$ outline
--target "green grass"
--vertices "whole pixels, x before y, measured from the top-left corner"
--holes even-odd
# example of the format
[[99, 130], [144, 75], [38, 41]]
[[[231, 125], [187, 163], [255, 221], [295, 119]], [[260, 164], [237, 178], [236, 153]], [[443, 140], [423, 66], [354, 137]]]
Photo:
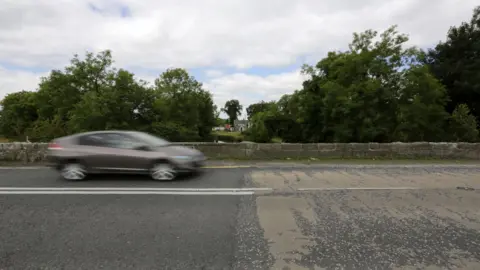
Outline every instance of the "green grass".
[[272, 137], [272, 143], [282, 143], [282, 139], [278, 137], [274, 137], [273, 139]]
[[0, 143], [5, 143], [9, 142], [9, 140], [3, 137], [0, 137]]
[[225, 136], [229, 136], [238, 137], [240, 138], [244, 136], [239, 132], [231, 131], [233, 132], [225, 131], [214, 131], [213, 134]]

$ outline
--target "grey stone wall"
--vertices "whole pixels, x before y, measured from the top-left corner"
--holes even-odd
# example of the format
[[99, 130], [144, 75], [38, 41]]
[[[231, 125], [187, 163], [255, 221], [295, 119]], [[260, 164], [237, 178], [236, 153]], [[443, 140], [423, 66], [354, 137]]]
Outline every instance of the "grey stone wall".
[[[345, 159], [354, 158], [402, 159], [423, 158], [450, 159], [467, 159], [480, 160], [480, 143], [435, 143], [421, 142], [419, 143], [387, 143], [383, 144], [377, 143], [322, 144], [261, 144], [239, 143], [234, 144], [200, 143], [176, 143], [176, 145], [182, 145], [192, 147], [201, 151], [208, 157], [212, 159], [262, 159], [266, 160], [271, 159], [301, 159], [314, 158], [318, 159], [327, 158], [341, 158]], [[7, 162], [36, 163], [44, 161], [47, 147], [46, 143], [0, 143], [0, 162]]]

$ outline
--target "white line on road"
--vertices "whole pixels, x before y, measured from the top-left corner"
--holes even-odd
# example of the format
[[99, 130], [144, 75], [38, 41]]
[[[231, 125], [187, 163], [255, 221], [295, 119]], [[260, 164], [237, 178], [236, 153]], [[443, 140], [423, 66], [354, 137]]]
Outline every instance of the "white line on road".
[[331, 191], [350, 190], [414, 190], [423, 189], [419, 187], [333, 187], [331, 188], [299, 188], [296, 190], [301, 191]]
[[89, 190], [69, 190], [28, 190], [8, 191], [2, 190], [4, 191], [0, 191], [0, 195], [252, 195], [255, 193], [252, 191], [219, 191], [215, 192], [203, 191], [198, 192], [192, 191], [132, 191], [110, 190], [97, 191]]
[[157, 191], [168, 192], [172, 191], [193, 192], [243, 192], [247, 191], [251, 192], [256, 191], [271, 191], [271, 188], [149, 188], [121, 187], [0, 187], [0, 191], [59, 191]]
[[135, 188], [99, 187], [95, 188], [83, 187], [0, 187], [0, 194], [9, 195], [52, 195], [56, 194], [61, 195], [252, 195], [258, 191], [270, 191], [273, 189], [265, 188]]
[[307, 188], [285, 189], [261, 188], [151, 188], [119, 187], [0, 187], [0, 194], [7, 195], [12, 195], [43, 194], [47, 195], [52, 194], [62, 194], [66, 195], [70, 194], [87, 195], [91, 194], [118, 195], [204, 195], [249, 195], [270, 193], [275, 191], [282, 192], [304, 192], [327, 191], [372, 191], [377, 190], [381, 191], [398, 190], [420, 190], [425, 188], [419, 187], [321, 187]]
[[6, 167], [0, 166], [0, 170], [30, 170], [47, 169], [51, 169], [50, 167], [44, 166], [35, 166], [13, 167]]

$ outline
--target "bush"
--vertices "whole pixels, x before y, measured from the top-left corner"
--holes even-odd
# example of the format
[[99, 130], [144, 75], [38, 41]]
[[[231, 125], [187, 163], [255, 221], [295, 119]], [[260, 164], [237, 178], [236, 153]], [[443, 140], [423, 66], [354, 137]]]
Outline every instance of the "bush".
[[269, 132], [265, 125], [264, 121], [265, 119], [264, 113], [258, 113], [252, 117], [252, 124], [249, 130], [248, 129], [249, 134], [248, 139], [254, 142], [259, 143], [266, 143], [271, 142], [272, 136]]
[[174, 142], [196, 142], [202, 140], [198, 134], [195, 130], [190, 129], [178, 123], [172, 122], [157, 122], [152, 124], [152, 133], [167, 140]]
[[459, 104], [455, 109], [451, 116], [449, 124], [449, 131], [452, 141], [463, 142], [474, 142], [478, 141], [479, 132], [477, 128], [477, 124], [475, 116], [471, 115], [470, 110], [466, 104]]

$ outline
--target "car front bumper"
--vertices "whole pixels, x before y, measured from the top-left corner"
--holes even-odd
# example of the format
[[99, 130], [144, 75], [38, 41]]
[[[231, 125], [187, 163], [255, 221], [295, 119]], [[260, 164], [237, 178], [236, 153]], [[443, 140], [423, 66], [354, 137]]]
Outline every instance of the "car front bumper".
[[181, 171], [197, 171], [202, 170], [202, 169], [205, 165], [205, 163], [206, 159], [202, 157], [203, 158], [196, 158], [186, 161], [178, 162], [177, 165], [177, 169]]

